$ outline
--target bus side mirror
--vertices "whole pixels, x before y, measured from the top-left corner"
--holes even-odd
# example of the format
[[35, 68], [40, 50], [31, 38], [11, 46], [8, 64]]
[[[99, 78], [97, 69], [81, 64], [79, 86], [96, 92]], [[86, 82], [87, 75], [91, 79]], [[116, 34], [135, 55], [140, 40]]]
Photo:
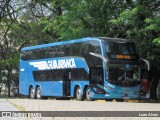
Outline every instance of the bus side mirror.
[[148, 60], [141, 58], [139, 59], [144, 62], [147, 66], [148, 71], [150, 71], [150, 64]]
[[89, 52], [90, 55], [97, 57], [101, 59], [105, 62], [105, 65], [108, 61], [108, 59], [100, 54], [97, 53]]

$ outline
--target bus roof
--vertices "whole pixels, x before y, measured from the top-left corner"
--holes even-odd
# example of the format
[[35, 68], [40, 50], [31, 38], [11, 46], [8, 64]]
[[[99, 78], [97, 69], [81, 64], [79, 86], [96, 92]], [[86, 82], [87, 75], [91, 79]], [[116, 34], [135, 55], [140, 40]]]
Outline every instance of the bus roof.
[[63, 41], [51, 43], [38, 45], [34, 46], [25, 47], [21, 49], [21, 51], [26, 50], [35, 49], [48, 47], [55, 46], [63, 45], [75, 43], [87, 41], [94, 40], [98, 40], [99, 41], [101, 40], [97, 38], [93, 38], [89, 37], [87, 38], [75, 39], [73, 40]]
[[100, 39], [110, 42], [123, 43], [130, 42], [126, 39], [120, 38], [116, 38], [104, 37], [99, 37]]
[[95, 40], [99, 41], [104, 40], [110, 42], [114, 42], [123, 43], [121, 42], [125, 43], [123, 42], [129, 42], [125, 39], [120, 38], [116, 38], [102, 37], [86, 37], [88, 38], [75, 39], [73, 40], [63, 41], [51, 43], [38, 45], [34, 46], [25, 47], [21, 49], [21, 51], [26, 50], [36, 49], [40, 48], [44, 48], [54, 46], [64, 45], [69, 44], [81, 42]]

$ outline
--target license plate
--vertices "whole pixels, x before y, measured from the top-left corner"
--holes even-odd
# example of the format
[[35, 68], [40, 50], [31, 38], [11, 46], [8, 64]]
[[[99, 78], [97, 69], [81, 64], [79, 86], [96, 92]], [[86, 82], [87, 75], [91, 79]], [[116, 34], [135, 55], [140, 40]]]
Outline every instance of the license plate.
[[124, 97], [122, 98], [124, 99], [128, 99], [130, 98], [126, 96]]

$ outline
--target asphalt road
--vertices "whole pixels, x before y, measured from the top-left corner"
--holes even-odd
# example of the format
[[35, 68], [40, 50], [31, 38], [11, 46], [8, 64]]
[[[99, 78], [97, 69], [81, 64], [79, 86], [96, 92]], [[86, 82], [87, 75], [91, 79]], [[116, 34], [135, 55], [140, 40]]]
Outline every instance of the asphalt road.
[[[136, 120], [160, 120], [160, 103], [138, 103], [124, 102], [94, 101], [86, 101], [66, 100], [60, 100], [50, 99], [46, 100], [26, 99], [0, 99], [0, 111], [21, 111], [23, 112], [28, 111], [41, 112], [42, 115], [44, 112], [44, 118], [40, 116], [36, 117], [31, 116], [31, 117], [25, 119], [46, 119], [52, 119], [50, 120], [57, 119], [55, 120], [59, 119], [72, 120], [70, 119], [78, 120], [76, 119], [83, 120], [81, 119], [88, 120], [98, 120], [96, 119], [105, 120], [116, 120], [114, 119], [123, 120], [129, 120], [127, 119]], [[131, 113], [133, 112], [131, 111], [136, 112], [136, 115]], [[150, 113], [150, 117], [148, 117], [149, 112]], [[48, 117], [45, 115], [48, 115], [52, 117]], [[113, 117], [107, 117], [111, 115]], [[103, 111], [108, 111], [106, 112], [101, 112]], [[124, 115], [126, 117], [121, 117]], [[120, 117], [115, 117], [117, 116], [122, 116]], [[61, 112], [59, 111], [63, 111], [64, 112]], [[57, 111], [58, 111], [58, 112], [54, 112]], [[115, 112], [110, 112], [113, 111]], [[125, 111], [127, 112], [122, 112]], [[55, 115], [56, 117], [53, 116]]]

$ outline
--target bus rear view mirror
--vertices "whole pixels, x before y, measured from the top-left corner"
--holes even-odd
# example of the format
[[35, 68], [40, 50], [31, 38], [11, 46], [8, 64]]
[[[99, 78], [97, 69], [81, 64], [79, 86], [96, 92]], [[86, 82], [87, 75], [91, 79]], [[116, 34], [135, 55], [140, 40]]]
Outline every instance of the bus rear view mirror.
[[147, 59], [141, 58], [139, 59], [144, 62], [147, 66], [148, 71], [150, 71], [150, 65], [149, 61], [145, 60]]

